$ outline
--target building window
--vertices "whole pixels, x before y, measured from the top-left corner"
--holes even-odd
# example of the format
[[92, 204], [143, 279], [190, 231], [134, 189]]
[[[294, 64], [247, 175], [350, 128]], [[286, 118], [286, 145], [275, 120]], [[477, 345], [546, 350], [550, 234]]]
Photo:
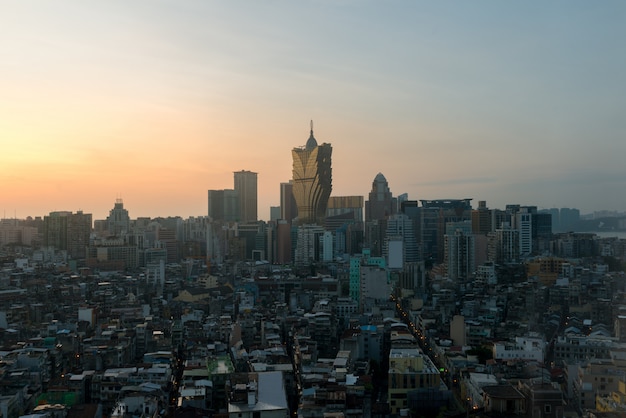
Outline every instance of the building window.
[[547, 404], [548, 405], [544, 405], [544, 413], [549, 414], [551, 413], [551, 405]]

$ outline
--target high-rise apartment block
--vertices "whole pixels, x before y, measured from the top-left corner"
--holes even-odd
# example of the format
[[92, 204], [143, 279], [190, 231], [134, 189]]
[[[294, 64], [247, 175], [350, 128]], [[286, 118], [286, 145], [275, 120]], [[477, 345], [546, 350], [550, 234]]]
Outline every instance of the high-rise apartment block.
[[520, 240], [519, 239], [519, 230], [512, 228], [509, 223], [504, 222], [500, 228], [496, 229], [494, 233], [490, 233], [489, 240], [489, 261], [492, 261], [498, 264], [503, 264], [515, 262], [518, 262], [520, 254], [519, 249]]
[[445, 225], [449, 222], [457, 222], [471, 220], [471, 198], [465, 199], [421, 200], [422, 205], [420, 230], [421, 232], [421, 243], [424, 259], [430, 259], [437, 263], [442, 263], [444, 258], [444, 243]]
[[279, 264], [288, 264], [292, 262], [292, 250], [291, 227], [290, 223], [286, 220], [278, 220], [276, 228], [276, 259], [275, 261]]
[[507, 205], [507, 209], [504, 215], [508, 218], [503, 222], [508, 222], [512, 228], [518, 230], [519, 238], [519, 249], [521, 259], [549, 251], [550, 241], [552, 238], [552, 215], [550, 212], [538, 211], [536, 206]]
[[449, 278], [454, 280], [459, 279], [469, 279], [476, 269], [475, 244], [475, 238], [472, 232], [472, 223], [468, 221], [450, 222], [446, 224], [446, 234], [444, 238], [445, 245], [444, 260], [447, 272]]
[[393, 254], [393, 247], [392, 242], [396, 242], [400, 241], [403, 244], [399, 248], [401, 252], [402, 264], [406, 262], [410, 263], [418, 261], [418, 243], [414, 233], [413, 222], [406, 214], [393, 214], [387, 221], [387, 225], [385, 237], [384, 253], [391, 266], [401, 268], [402, 265], [399, 266], [390, 262]]
[[520, 244], [519, 242], [520, 256], [523, 258], [530, 256], [533, 251], [533, 213], [525, 208], [522, 208], [515, 216], [515, 225], [519, 232]]
[[382, 257], [373, 257], [368, 249], [364, 249], [362, 254], [356, 254], [350, 258], [349, 285], [349, 294], [351, 299], [360, 303], [361, 299], [361, 266], [370, 266], [382, 269], [386, 269], [386, 260]]
[[44, 217], [43, 228], [43, 244], [48, 247], [52, 247], [58, 250], [65, 250], [70, 257], [76, 259], [85, 258], [86, 250], [89, 244], [90, 235], [92, 226], [92, 214], [84, 214], [81, 210], [74, 214], [69, 211], [60, 211], [58, 212], [51, 212], [49, 215]]
[[244, 170], [234, 172], [234, 189], [208, 190], [208, 215], [213, 221], [226, 222], [253, 222], [257, 221], [258, 202], [257, 193], [257, 173]]
[[312, 121], [310, 135], [304, 147], [297, 147], [292, 150], [293, 164], [293, 193], [298, 211], [298, 220], [300, 224], [315, 224], [322, 225], [326, 214], [327, 205], [332, 189], [332, 173], [331, 162], [332, 148], [330, 144], [324, 143], [319, 146], [313, 134]]
[[322, 237], [325, 231], [322, 226], [311, 224], [304, 225], [300, 225], [297, 229], [297, 242], [294, 261], [297, 266], [307, 266], [314, 262], [321, 260], [321, 255], [323, 251]]
[[252, 222], [257, 221], [258, 217], [257, 213], [258, 209], [257, 196], [257, 173], [244, 170], [234, 172], [234, 189], [237, 193], [239, 197], [239, 222]]
[[234, 222], [239, 220], [240, 213], [239, 206], [239, 196], [238, 192], [232, 189], [226, 189], [222, 190], [208, 190], [208, 215], [213, 221]]
[[541, 254], [550, 250], [550, 242], [552, 238], [552, 215], [549, 213], [537, 213], [533, 215], [533, 247], [536, 254]]
[[224, 220], [224, 190], [208, 190], [208, 215], [211, 219], [215, 221], [219, 221]]
[[471, 215], [472, 231], [475, 235], [476, 234], [486, 235], [494, 229], [492, 218], [492, 211], [489, 210], [486, 205], [486, 201], [478, 201], [478, 208], [472, 211]]

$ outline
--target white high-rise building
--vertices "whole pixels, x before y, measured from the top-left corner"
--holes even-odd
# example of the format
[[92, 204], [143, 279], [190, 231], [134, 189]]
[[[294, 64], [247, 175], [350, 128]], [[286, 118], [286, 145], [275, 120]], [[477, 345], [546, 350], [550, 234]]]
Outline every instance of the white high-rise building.
[[533, 248], [532, 243], [533, 243], [532, 234], [532, 214], [527, 212], [518, 212], [516, 215], [516, 226], [519, 231], [519, 245], [520, 257], [523, 258], [530, 256], [532, 252]]
[[413, 222], [406, 214], [396, 214], [389, 217], [387, 221], [387, 225], [384, 248], [383, 250], [385, 257], [389, 258], [389, 242], [402, 238], [403, 246], [403, 262], [417, 262], [419, 254], [418, 249], [417, 240], [414, 233]]
[[494, 234], [490, 234], [490, 244], [489, 255], [490, 261], [500, 264], [504, 263], [517, 262], [519, 259], [519, 242], [519, 230], [511, 228], [509, 224], [503, 221], [501, 228], [496, 229]]

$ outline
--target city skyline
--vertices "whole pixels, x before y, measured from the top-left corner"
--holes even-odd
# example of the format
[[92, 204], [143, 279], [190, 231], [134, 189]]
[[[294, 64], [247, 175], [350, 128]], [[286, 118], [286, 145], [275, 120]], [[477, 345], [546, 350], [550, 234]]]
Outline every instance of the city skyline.
[[622, 51], [626, 5], [618, 1], [595, 4], [582, 1], [512, 4], [485, 1], [471, 4], [329, 2], [257, 4], [253, 2], [110, 2], [88, 5], [75, 1], [42, 2], [3, 2], [0, 30], [3, 64], [0, 68], [0, 140], [0, 209], [4, 218], [48, 215], [51, 211], [82, 211], [102, 220], [120, 197], [131, 217], [206, 216], [206, 190], [231, 188], [234, 171], [247, 170], [258, 173], [258, 219], [269, 220], [269, 207], [280, 205], [280, 184], [291, 179], [291, 149], [307, 142], [309, 120], [314, 119], [317, 141], [333, 144], [333, 196], [368, 195], [375, 175], [382, 172], [394, 197], [406, 192], [411, 200], [471, 198], [498, 209], [512, 202], [540, 207], [577, 207], [585, 214], [598, 210], [626, 211], [626, 172], [620, 159], [626, 151], [624, 118], [626, 54]]

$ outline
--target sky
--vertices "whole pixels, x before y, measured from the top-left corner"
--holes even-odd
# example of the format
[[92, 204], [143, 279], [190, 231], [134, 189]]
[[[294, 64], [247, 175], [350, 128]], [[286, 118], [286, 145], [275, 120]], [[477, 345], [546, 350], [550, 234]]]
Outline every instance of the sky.
[[259, 217], [268, 220], [270, 206], [279, 206], [279, 184], [292, 178], [291, 149], [306, 144], [312, 119], [317, 143], [332, 143], [333, 196], [367, 195], [378, 172], [384, 174], [394, 195], [406, 193], [411, 200], [472, 198], [475, 208], [482, 199], [493, 209], [511, 203], [549, 207], [577, 207], [583, 214], [599, 210], [626, 211], [626, 1], [437, 2], [404, 0], [220, 1], [107, 0], [98, 2], [70, 1], [0, 0], [0, 211], [0, 217], [43, 216], [54, 210], [83, 211], [103, 220], [120, 197], [132, 218], [144, 216], [206, 216], [208, 189], [233, 189], [233, 171], [248, 170], [258, 173]]

